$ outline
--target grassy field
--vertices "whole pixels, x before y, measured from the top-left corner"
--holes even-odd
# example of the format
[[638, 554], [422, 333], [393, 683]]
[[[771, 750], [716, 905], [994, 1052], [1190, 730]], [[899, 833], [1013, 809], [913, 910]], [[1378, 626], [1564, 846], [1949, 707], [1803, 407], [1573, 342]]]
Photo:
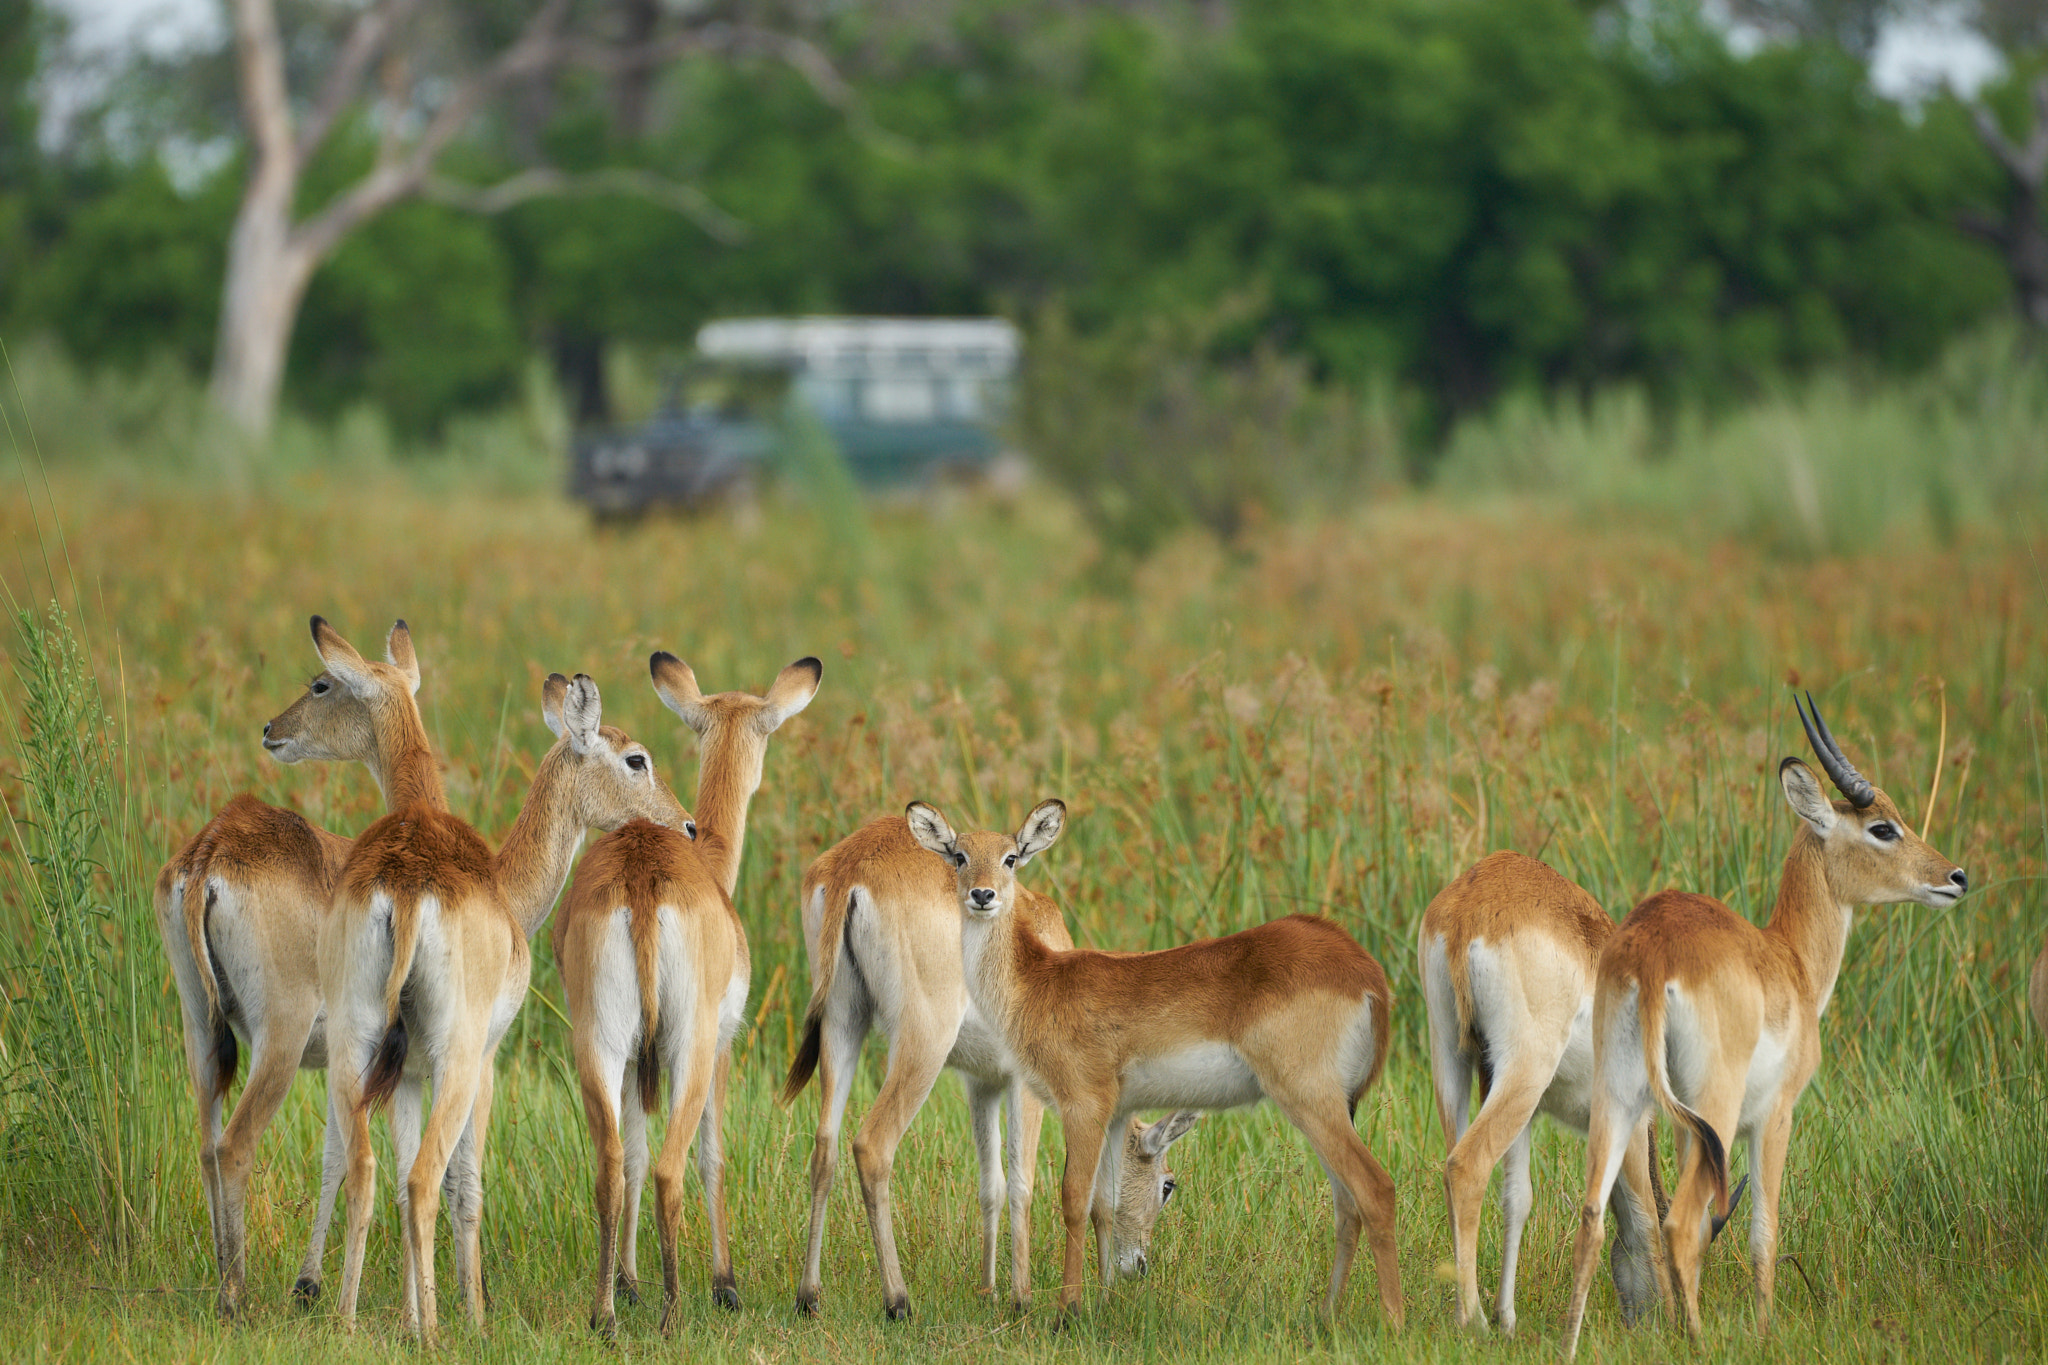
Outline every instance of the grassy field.
[[[1569, 1216], [1582, 1174], [1577, 1140], [1540, 1129], [1516, 1342], [1473, 1343], [1449, 1326], [1448, 1246], [1412, 936], [1428, 897], [1484, 851], [1511, 846], [1545, 857], [1616, 912], [1666, 885], [1712, 892], [1752, 917], [1767, 911], [1793, 824], [1771, 776], [1780, 755], [1804, 752], [1786, 685], [1811, 686], [1851, 756], [1978, 888], [1950, 912], [1897, 907], [1861, 919], [1824, 1029], [1825, 1061], [1798, 1114], [1784, 1199], [1778, 1326], [1755, 1341], [1741, 1235], [1709, 1257], [1701, 1347], [1686, 1348], [1667, 1322], [1625, 1331], [1603, 1275], [1589, 1311], [1586, 1358], [2040, 1359], [2048, 1350], [2048, 1051], [2025, 1021], [2024, 974], [2043, 937], [2048, 539], [2012, 520], [1794, 559], [1670, 520], [1592, 519], [1548, 502], [1399, 499], [1324, 520], [1256, 528], [1227, 549], [1200, 535], [1172, 540], [1125, 579], [1104, 575], [1080, 522], [1051, 496], [812, 516], [797, 506], [599, 534], [551, 494], [455, 492], [395, 473], [290, 476], [250, 489], [106, 470], [56, 478], [61, 546], [40, 488], [0, 499], [13, 601], [66, 603], [112, 720], [80, 749], [107, 777], [68, 855], [90, 932], [59, 921], [62, 828], [28, 827], [32, 745], [6, 748], [5, 1073], [0, 1305], [10, 1356], [91, 1359], [397, 1358], [395, 1218], [374, 1224], [359, 1335], [286, 1305], [316, 1186], [320, 1082], [303, 1078], [264, 1144], [250, 1202], [250, 1316], [220, 1328], [170, 976], [154, 940], [145, 886], [166, 854], [230, 794], [247, 788], [344, 832], [368, 823], [379, 798], [363, 772], [270, 764], [257, 733], [316, 669], [305, 618], [319, 611], [367, 651], [398, 615], [410, 620], [427, 680], [419, 697], [458, 813], [503, 832], [546, 745], [537, 692], [548, 670], [588, 670], [604, 689], [606, 719], [644, 740], [685, 800], [695, 781], [695, 744], [645, 685], [649, 650], [677, 651], [707, 688], [762, 687], [791, 658], [825, 660], [818, 699], [776, 736], [751, 823], [738, 897], [756, 968], [728, 1127], [741, 1316], [710, 1308], [699, 1216], [685, 1218], [687, 1313], [678, 1341], [661, 1341], [650, 1304], [624, 1311], [616, 1349], [583, 1329], [594, 1249], [588, 1153], [545, 934], [537, 941], [534, 991], [503, 1051], [484, 1229], [496, 1303], [484, 1341], [456, 1323], [444, 1339], [467, 1358], [541, 1359], [669, 1354], [752, 1361], [1020, 1357], [1526, 1359], [1552, 1353], [1569, 1282]], [[1329, 1193], [1306, 1144], [1269, 1109], [1213, 1116], [1175, 1150], [1181, 1191], [1162, 1220], [1147, 1281], [1122, 1285], [1069, 1333], [1053, 1333], [1059, 1131], [1049, 1123], [1035, 1207], [1036, 1310], [1020, 1319], [972, 1294], [974, 1166], [957, 1082], [942, 1080], [898, 1162], [897, 1227], [917, 1316], [886, 1325], [850, 1161], [833, 1200], [822, 1318], [792, 1316], [814, 1096], [774, 1103], [807, 989], [795, 895], [803, 863], [862, 820], [924, 797], [960, 824], [1013, 824], [1045, 794], [1071, 804], [1067, 837], [1026, 876], [1062, 902], [1083, 945], [1157, 948], [1308, 908], [1336, 916], [1390, 969], [1398, 1032], [1385, 1081], [1360, 1109], [1361, 1132], [1397, 1179], [1408, 1330], [1389, 1334], [1360, 1276], [1332, 1337], [1310, 1315], [1329, 1269]], [[1, 684], [17, 736], [39, 718], [31, 637], [10, 633]], [[1480, 1266], [1490, 1296], [1500, 1232], [1490, 1209]], [[873, 1052], [849, 1113], [863, 1114], [880, 1066]]]

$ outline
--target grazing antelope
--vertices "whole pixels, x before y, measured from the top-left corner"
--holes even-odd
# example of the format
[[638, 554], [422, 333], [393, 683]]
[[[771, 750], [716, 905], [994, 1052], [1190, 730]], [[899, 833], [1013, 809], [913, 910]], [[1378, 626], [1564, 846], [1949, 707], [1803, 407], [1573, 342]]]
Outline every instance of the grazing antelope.
[[1105, 1137], [1131, 1111], [1155, 1107], [1231, 1108], [1269, 1099], [1307, 1136], [1329, 1174], [1336, 1214], [1335, 1256], [1324, 1316], [1335, 1318], [1363, 1224], [1370, 1238], [1383, 1310], [1397, 1327], [1402, 1320], [1393, 1181], [1361, 1142], [1353, 1125], [1357, 1102], [1382, 1072], [1389, 1040], [1390, 991], [1382, 967], [1339, 926], [1318, 916], [1295, 915], [1231, 935], [1156, 952], [1120, 953], [1059, 949], [1047, 944], [1015, 910], [1017, 869], [1057, 840], [1066, 818], [1063, 803], [1048, 799], [1032, 811], [1015, 837], [991, 832], [956, 834], [936, 808], [914, 801], [905, 812], [913, 838], [954, 866], [966, 989], [1035, 1092], [1045, 1095], [1060, 1114], [1067, 1143], [1061, 1205], [1066, 1232], [1061, 1309], [1073, 1313], [1081, 1296], [1086, 1222], [1093, 1214], [1102, 1280], [1111, 1282], [1109, 1227], [1094, 1192], [1118, 1188], [1122, 1148]]
[[[257, 1145], [284, 1099], [296, 1070], [325, 1068], [326, 1050], [316, 958], [318, 927], [352, 843], [246, 793], [235, 796], [168, 861], [156, 881], [154, 901], [159, 931], [179, 992], [187, 1063], [200, 1114], [200, 1160], [221, 1283], [216, 1307], [223, 1318], [235, 1315], [245, 1289], [244, 1203]], [[313, 616], [310, 631], [323, 666], [299, 699], [264, 727], [264, 748], [281, 762], [351, 761], [364, 763], [392, 804], [445, 804], [438, 769], [427, 747], [414, 698], [421, 677], [408, 626], [399, 620], [387, 636], [387, 663], [368, 662], [320, 616]], [[340, 1180], [339, 1130], [330, 1126], [317, 1212], [295, 1292], [304, 1301], [318, 1296], [322, 1254]], [[248, 1079], [224, 1129], [222, 1109], [244, 1045], [251, 1051]]]
[[[1443, 1173], [1454, 1248], [1458, 1325], [1486, 1329], [1477, 1280], [1478, 1227], [1484, 1191], [1496, 1165], [1506, 1158], [1501, 1191], [1504, 1233], [1497, 1311], [1502, 1331], [1516, 1330], [1515, 1289], [1520, 1243], [1532, 1202], [1530, 1147], [1535, 1116], [1542, 1113], [1582, 1136], [1587, 1129], [1592, 1073], [1591, 1021], [1596, 962], [1615, 925], [1593, 896], [1540, 861], [1511, 850], [1490, 854], [1443, 889], [1424, 911], [1418, 934], [1418, 967], [1427, 1011], [1434, 1092], [1449, 1154]], [[1647, 1114], [1628, 1140], [1622, 1175], [1611, 1196], [1619, 1230], [1610, 1265], [1624, 1316], [1632, 1321], [1656, 1304], [1663, 1287], [1656, 1266], [1656, 1224], [1662, 1202], [1651, 1145], [1652, 1119]], [[1470, 1114], [1474, 1072], [1482, 1094], [1479, 1113]]]
[[[669, 1331], [678, 1297], [677, 1246], [688, 1144], [694, 1131], [710, 1238], [714, 1302], [732, 1310], [740, 1307], [730, 1256], [723, 1186], [723, 1118], [733, 1039], [743, 1017], [751, 973], [747, 937], [733, 904], [749, 803], [759, 786], [769, 735], [813, 699], [823, 672], [818, 659], [807, 657], [784, 668], [764, 697], [736, 691], [703, 697], [688, 665], [662, 651], [649, 660], [655, 691], [702, 739], [695, 836], [635, 820], [595, 843], [582, 860], [551, 934], [572, 1020], [572, 1044], [595, 1155], [600, 1257], [591, 1326], [610, 1335], [615, 1329], [615, 1284], [637, 1303], [636, 1236], [640, 1197], [648, 1166], [647, 1116], [655, 1110], [662, 1073], [670, 1078], [670, 1105], [661, 1149], [654, 1166], [664, 1291], [662, 1328]], [[618, 1251], [621, 1212], [626, 1214], [622, 1254]]]
[[[811, 1194], [807, 1255], [795, 1302], [799, 1313], [816, 1314], [821, 1294], [825, 1219], [836, 1170], [838, 1137], [863, 1043], [872, 1028], [887, 1040], [887, 1071], [873, 1105], [853, 1140], [854, 1154], [882, 1278], [885, 1314], [894, 1321], [911, 1308], [895, 1245], [890, 1188], [895, 1152], [942, 1070], [955, 1069], [965, 1082], [978, 1161], [982, 1237], [981, 1288], [995, 1293], [1001, 1212], [1007, 1196], [1010, 1214], [1012, 1299], [1020, 1307], [1029, 1301], [1029, 1209], [1043, 1115], [1043, 1104], [1028, 1089], [992, 1024], [971, 1002], [961, 968], [961, 922], [953, 873], [924, 854], [903, 816], [875, 819], [828, 850], [806, 868], [801, 889], [802, 920], [813, 983], [800, 1046], [784, 1084], [783, 1101], [792, 1102], [816, 1073], [822, 1100], [810, 1168]], [[1200, 1116], [1183, 1112], [1146, 1126], [1134, 1118], [1123, 1138], [1126, 1177], [1113, 1215], [1117, 1265], [1126, 1273], [1143, 1274], [1155, 1218], [1176, 1187], [1164, 1153]], [[1014, 913], [1043, 941], [1061, 950], [1074, 946], [1057, 904], [1028, 888], [1017, 888]]]
[[[376, 1102], [393, 1099], [393, 1147], [402, 1179], [400, 1201], [407, 1327], [430, 1339], [437, 1326], [433, 1241], [440, 1187], [449, 1176], [456, 1273], [474, 1322], [483, 1321], [477, 1240], [482, 1201], [480, 1167], [491, 1112], [494, 1051], [525, 997], [531, 965], [528, 941], [553, 907], [587, 827], [611, 830], [636, 817], [682, 828], [687, 817], [639, 744], [615, 728], [602, 726], [599, 691], [589, 677], [552, 674], [543, 686], [543, 716], [558, 740], [541, 760], [522, 811], [495, 856], [471, 826], [444, 811], [419, 804], [393, 812], [362, 833], [340, 874], [333, 904], [319, 937], [320, 976], [328, 1010], [330, 1111], [343, 1130], [348, 1214], [339, 1313], [352, 1330], [375, 1183], [368, 1114]], [[417, 1121], [422, 1085], [431, 1077], [434, 1099], [422, 1133]]]
[[1621, 923], [1599, 960], [1593, 1016], [1593, 1090], [1588, 1132], [1587, 1186], [1574, 1248], [1574, 1285], [1565, 1326], [1565, 1354], [1574, 1353], [1601, 1234], [1601, 1210], [1634, 1134], [1654, 1103], [1669, 1116], [1679, 1136], [1682, 1170], [1663, 1225], [1672, 1288], [1683, 1303], [1687, 1333], [1699, 1333], [1698, 1289], [1707, 1213], [1728, 1211], [1727, 1149], [1736, 1138], [1747, 1137], [1756, 1191], [1751, 1207], [1751, 1255], [1760, 1330], [1768, 1329], [1776, 1261], [1777, 1208], [1794, 1107], [1820, 1060], [1819, 1016], [1828, 1003], [1841, 966], [1854, 906], [1911, 902], [1950, 906], [1968, 890], [1965, 872], [1914, 835], [1890, 799], [1851, 767], [1816, 710], [1799, 714], [1818, 761], [1847, 801], [1831, 802], [1809, 768], [1794, 756], [1779, 766], [1783, 794], [1802, 822], [1785, 861], [1771, 922], [1760, 929], [1711, 897], [1668, 890], [1647, 898]]

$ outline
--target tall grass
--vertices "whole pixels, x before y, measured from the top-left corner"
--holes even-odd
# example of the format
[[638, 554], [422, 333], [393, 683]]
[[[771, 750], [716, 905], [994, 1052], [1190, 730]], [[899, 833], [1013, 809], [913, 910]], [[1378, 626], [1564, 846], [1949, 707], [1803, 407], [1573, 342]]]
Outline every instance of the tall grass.
[[0, 951], [9, 997], [0, 1042], [0, 1108], [10, 1224], [53, 1231], [61, 1239], [105, 1240], [124, 1253], [153, 1228], [157, 1210], [155, 1157], [165, 1137], [158, 1116], [134, 1103], [160, 1074], [160, 1059], [145, 1000], [156, 993], [158, 968], [148, 960], [147, 887], [139, 879], [135, 801], [121, 787], [123, 733], [105, 707], [93, 669], [64, 609], [54, 604], [14, 612], [13, 686], [6, 688], [19, 793], [6, 794], [7, 854], [0, 876], [0, 898], [13, 912]]
[[1930, 372], [1905, 381], [1832, 372], [1781, 389], [1728, 413], [1658, 412], [1638, 389], [1618, 388], [1585, 399], [1517, 394], [1456, 429], [1438, 476], [1443, 488], [1469, 494], [1544, 494], [1594, 515], [1635, 514], [1714, 535], [1734, 535], [1803, 557], [1849, 553], [1904, 538], [1945, 543], [1980, 529], [2036, 528], [2048, 504], [2048, 357], [2002, 326], [1962, 340]]
[[[1894, 907], [1862, 917], [1823, 1029], [1824, 1060], [1792, 1139], [1775, 1344], [1751, 1342], [1740, 1237], [1723, 1239], [1708, 1267], [1706, 1354], [2035, 1357], [2048, 1345], [2043, 1047], [2024, 1019], [2024, 972], [2041, 939], [2045, 798], [2037, 690], [2048, 669], [2040, 525], [2007, 518], [2003, 535], [1888, 534], [1793, 554], [1707, 523], [1582, 514], [1554, 500], [1401, 496], [1276, 523], [1170, 533], [1107, 589], [1097, 531], [1057, 492], [867, 510], [867, 546], [852, 564], [829, 510], [768, 498], [752, 517], [661, 521], [599, 535], [556, 497], [426, 484], [411, 466], [301, 470], [235, 498], [204, 480], [110, 481], [52, 459], [78, 587], [57, 585], [70, 621], [91, 609], [94, 651], [40, 633], [4, 643], [16, 755], [6, 794], [25, 830], [10, 852], [45, 857], [30, 754], [74, 752], [50, 809], [111, 808], [68, 857], [76, 888], [80, 1031], [109, 1042], [95, 1096], [64, 1141], [118, 1143], [121, 1182], [37, 1139], [33, 1091], [10, 1093], [0, 1252], [0, 1308], [33, 1352], [98, 1356], [393, 1355], [398, 1260], [388, 1208], [372, 1233], [364, 1338], [343, 1347], [328, 1320], [282, 1307], [317, 1188], [321, 1086], [296, 1086], [262, 1148], [248, 1208], [254, 1322], [224, 1335], [199, 1294], [213, 1274], [169, 974], [147, 930], [148, 872], [235, 790], [248, 788], [346, 832], [379, 813], [374, 785], [352, 769], [271, 766], [257, 733], [315, 665], [303, 632], [317, 610], [367, 648], [397, 615], [411, 621], [426, 680], [419, 697], [457, 811], [491, 834], [508, 828], [545, 744], [535, 696], [547, 671], [587, 669], [603, 686], [606, 719], [649, 743], [669, 780], [687, 795], [695, 747], [641, 682], [650, 649], [676, 649], [708, 687], [761, 686], [789, 659], [816, 653], [827, 667], [819, 698], [774, 738], [738, 885], [755, 971], [731, 1098], [729, 1191], [745, 1314], [728, 1320], [701, 1301], [702, 1222], [687, 1218], [683, 1350], [713, 1358], [1349, 1356], [1359, 1350], [1441, 1360], [1545, 1355], [1565, 1291], [1580, 1145], [1541, 1129], [1522, 1277], [1523, 1341], [1475, 1346], [1453, 1333], [1436, 1271], [1449, 1247], [1411, 946], [1427, 898], [1478, 855], [1509, 845], [1547, 858], [1617, 912], [1664, 885], [1711, 891], [1754, 919], [1767, 914], [1793, 823], [1771, 774], [1799, 740], [1785, 683], [1813, 687], [1851, 757], [1972, 874], [1973, 894], [1946, 912]], [[997, 1315], [967, 1287], [978, 1229], [965, 1109], [942, 1081], [898, 1158], [897, 1225], [918, 1318], [885, 1330], [851, 1171], [833, 1204], [822, 1323], [791, 1320], [815, 1099], [773, 1103], [809, 984], [794, 897], [803, 863], [861, 821], [924, 797], [961, 822], [1008, 825], [1046, 794], [1070, 801], [1067, 837], [1032, 870], [1086, 946], [1159, 947], [1307, 908], [1333, 914], [1387, 965], [1396, 992], [1394, 1057], [1359, 1126], [1396, 1176], [1411, 1330], [1392, 1338], [1357, 1285], [1334, 1341], [1308, 1331], [1330, 1235], [1327, 1189], [1305, 1145], [1270, 1111], [1215, 1115], [1174, 1151], [1183, 1181], [1142, 1284], [1122, 1287], [1073, 1334]], [[504, 1047], [486, 1181], [493, 1335], [461, 1346], [481, 1356], [595, 1356], [581, 1326], [594, 1252], [587, 1145], [544, 934], [529, 999]], [[46, 863], [20, 860], [6, 893], [8, 1058], [63, 996], [44, 986]], [[1669, 1328], [1624, 1333], [1604, 1285], [1590, 1314], [1587, 1350], [1624, 1360], [1668, 1357]], [[1058, 1126], [1048, 1124], [1033, 1247], [1041, 1295], [1056, 1273]], [[104, 703], [30, 706], [42, 676], [95, 682]], [[623, 1315], [627, 1351], [656, 1348], [646, 1306]], [[0, 535], [33, 546], [28, 508], [5, 502]], [[855, 1087], [856, 1123], [880, 1073], [873, 1058]], [[36, 600], [26, 571], [0, 563], [17, 600]], [[1482, 1273], [1495, 1273], [1499, 1228], [1488, 1219]]]

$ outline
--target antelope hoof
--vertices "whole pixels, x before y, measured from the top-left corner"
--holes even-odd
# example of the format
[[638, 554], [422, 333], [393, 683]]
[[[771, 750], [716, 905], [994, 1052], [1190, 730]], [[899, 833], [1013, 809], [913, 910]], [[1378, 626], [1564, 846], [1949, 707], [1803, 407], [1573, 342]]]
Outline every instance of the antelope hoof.
[[814, 1318], [818, 1316], [820, 1305], [819, 1293], [812, 1291], [799, 1291], [795, 1301], [795, 1310], [798, 1315], [807, 1318]]
[[739, 1312], [742, 1306], [740, 1297], [737, 1291], [735, 1282], [727, 1281], [714, 1284], [712, 1298], [716, 1306], [731, 1312]]
[[615, 1281], [616, 1292], [625, 1299], [629, 1306], [637, 1307], [640, 1301], [636, 1280], [620, 1274]]
[[603, 1315], [593, 1312], [588, 1319], [591, 1330], [607, 1341], [616, 1340], [616, 1314]]
[[217, 1317], [224, 1322], [233, 1322], [237, 1315], [237, 1304], [235, 1299], [224, 1290], [217, 1299], [216, 1306]]
[[890, 1321], [901, 1321], [908, 1318], [912, 1311], [907, 1295], [885, 1302], [885, 1316]]
[[307, 1275], [301, 1275], [294, 1284], [291, 1292], [294, 1300], [301, 1309], [309, 1308], [320, 1298], [322, 1287], [319, 1280]]

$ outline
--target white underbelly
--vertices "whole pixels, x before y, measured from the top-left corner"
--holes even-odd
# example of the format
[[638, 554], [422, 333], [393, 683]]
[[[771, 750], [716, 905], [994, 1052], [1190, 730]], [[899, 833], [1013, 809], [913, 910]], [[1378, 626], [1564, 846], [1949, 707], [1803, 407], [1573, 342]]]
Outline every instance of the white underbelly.
[[1166, 1108], [1225, 1109], [1258, 1103], [1264, 1093], [1251, 1067], [1233, 1046], [1219, 1042], [1203, 1042], [1167, 1054], [1133, 1062], [1124, 1070], [1120, 1109], [1129, 1112]]

